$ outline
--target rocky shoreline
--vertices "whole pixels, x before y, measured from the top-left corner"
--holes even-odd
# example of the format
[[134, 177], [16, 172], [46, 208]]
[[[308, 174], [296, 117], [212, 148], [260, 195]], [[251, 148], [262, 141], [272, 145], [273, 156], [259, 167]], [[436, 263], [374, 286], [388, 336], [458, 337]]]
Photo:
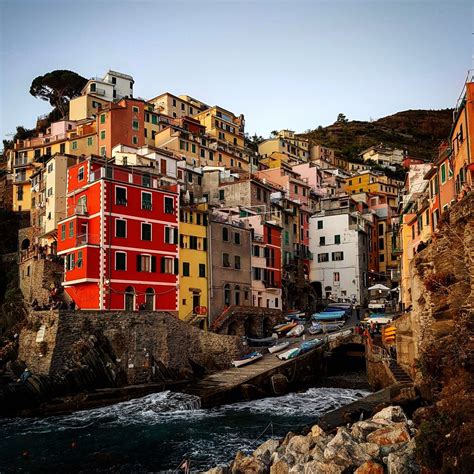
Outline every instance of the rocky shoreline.
[[204, 474], [290, 474], [294, 473], [309, 474], [340, 474], [345, 473], [368, 474], [406, 474], [419, 473], [420, 469], [415, 460], [415, 439], [416, 431], [413, 421], [408, 419], [401, 407], [392, 405], [385, 408], [366, 420], [361, 420], [336, 429], [336, 433], [327, 433], [316, 423], [306, 435], [289, 432], [284, 439], [269, 439], [255, 449], [252, 454], [247, 456], [239, 451], [230, 465], [214, 467]]

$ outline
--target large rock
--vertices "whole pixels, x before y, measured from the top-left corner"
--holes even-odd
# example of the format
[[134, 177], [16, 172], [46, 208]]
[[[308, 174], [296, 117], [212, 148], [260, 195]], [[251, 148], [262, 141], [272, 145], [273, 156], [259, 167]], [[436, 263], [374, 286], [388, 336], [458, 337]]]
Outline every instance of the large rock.
[[312, 446], [312, 442], [311, 437], [299, 435], [296, 435], [291, 438], [287, 445], [286, 452], [295, 455], [308, 454]]
[[267, 472], [267, 468], [264, 463], [260, 460], [251, 456], [246, 456], [239, 450], [231, 467], [231, 474], [264, 474]]
[[353, 424], [351, 430], [351, 434], [356, 440], [360, 442], [365, 441], [368, 435], [372, 432], [383, 427], [384, 425], [370, 421], [360, 421]]
[[387, 464], [388, 474], [416, 474], [420, 472], [420, 469], [415, 459], [415, 440], [413, 439], [401, 450], [388, 454]]
[[396, 444], [410, 441], [410, 435], [406, 427], [406, 423], [395, 423], [391, 425], [384, 427], [370, 433], [367, 437], [367, 441], [373, 443], [383, 446]]
[[280, 441], [276, 439], [269, 439], [262, 444], [258, 447], [257, 447], [253, 453], [254, 458], [255, 457], [263, 457], [267, 452], [270, 457], [275, 451], [276, 451], [280, 444]]
[[326, 435], [325, 431], [318, 425], [314, 425], [311, 429], [311, 436], [314, 438], [325, 437]]
[[312, 461], [304, 464], [304, 474], [343, 474], [344, 468], [334, 463], [328, 462]]
[[378, 423], [385, 424], [403, 422], [407, 422], [407, 419], [401, 407], [399, 406], [390, 406], [383, 409], [377, 413], [372, 417], [372, 421]]
[[230, 471], [228, 467], [226, 466], [218, 466], [213, 468], [212, 468], [201, 474], [228, 474]]
[[361, 446], [354, 440], [346, 428], [339, 428], [335, 437], [328, 443], [324, 452], [324, 460], [333, 462], [346, 468], [358, 466], [366, 461], [371, 460], [371, 456], [365, 452]]
[[282, 459], [271, 465], [270, 470], [270, 474], [289, 474], [289, 467], [287, 463], [283, 460]]
[[383, 466], [373, 461], [367, 461], [356, 469], [353, 474], [384, 474], [384, 470]]
[[359, 446], [365, 453], [373, 459], [378, 458], [381, 454], [381, 449], [378, 444], [367, 442], [363, 443], [360, 443]]

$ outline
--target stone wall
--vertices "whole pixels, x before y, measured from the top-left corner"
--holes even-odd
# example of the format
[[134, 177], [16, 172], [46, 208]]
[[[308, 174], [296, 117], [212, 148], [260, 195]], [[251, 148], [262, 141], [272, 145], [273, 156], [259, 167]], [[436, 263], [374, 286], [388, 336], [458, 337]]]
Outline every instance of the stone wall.
[[45, 258], [31, 257], [19, 262], [19, 286], [26, 301], [30, 302], [36, 299], [40, 305], [47, 304], [50, 296], [50, 292], [53, 286], [59, 285], [62, 279], [63, 267], [62, 263]]
[[243, 354], [243, 348], [240, 338], [215, 334], [195, 328], [166, 313], [146, 312], [40, 311], [30, 313], [27, 325], [20, 336], [19, 359], [25, 361], [34, 373], [49, 375], [60, 375], [83, 366], [85, 358], [94, 356], [94, 364], [102, 364], [107, 366], [117, 379], [117, 384], [129, 384], [146, 382], [172, 377], [177, 379], [192, 376], [197, 367], [203, 370], [211, 371], [229, 366], [232, 360]]
[[474, 304], [474, 194], [472, 193], [463, 200], [454, 205], [444, 217], [439, 229], [432, 237], [432, 243], [416, 255], [411, 264], [411, 291], [413, 304], [411, 312], [405, 314], [394, 322], [397, 328], [397, 361], [417, 382], [421, 382], [422, 375], [417, 366], [417, 362], [424, 350], [435, 341], [441, 342], [446, 336], [455, 334], [457, 324], [461, 319], [473, 314]]

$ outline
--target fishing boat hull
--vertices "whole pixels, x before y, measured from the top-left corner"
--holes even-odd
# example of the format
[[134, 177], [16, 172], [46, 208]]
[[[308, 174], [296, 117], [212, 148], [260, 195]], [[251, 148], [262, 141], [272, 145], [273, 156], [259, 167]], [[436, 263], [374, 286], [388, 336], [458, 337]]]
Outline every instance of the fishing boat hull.
[[232, 361], [232, 365], [235, 367], [241, 367], [252, 363], [261, 358], [262, 358], [262, 354], [254, 352], [240, 359]]
[[294, 358], [298, 356], [300, 352], [300, 349], [298, 348], [294, 348], [277, 355], [277, 357], [281, 360], [289, 360]]
[[286, 336], [289, 337], [297, 337], [301, 336], [304, 332], [304, 325], [300, 324], [299, 324], [289, 331]]
[[277, 344], [268, 348], [268, 350], [270, 353], [274, 353], [279, 352], [288, 347], [289, 346], [289, 342], [283, 342], [285, 343]]

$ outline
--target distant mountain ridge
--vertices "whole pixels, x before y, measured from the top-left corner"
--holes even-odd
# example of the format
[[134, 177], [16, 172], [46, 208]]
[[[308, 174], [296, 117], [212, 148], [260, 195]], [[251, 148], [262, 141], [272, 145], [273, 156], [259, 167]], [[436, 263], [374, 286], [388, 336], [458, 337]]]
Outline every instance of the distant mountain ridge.
[[337, 121], [333, 124], [326, 127], [320, 127], [299, 135], [309, 139], [314, 143], [334, 148], [340, 156], [349, 160], [357, 159], [358, 154], [366, 148], [382, 143], [387, 146], [402, 149], [407, 149], [409, 156], [430, 161], [436, 155], [439, 144], [448, 137], [451, 128], [453, 116], [453, 109], [444, 109], [440, 110], [406, 110], [371, 122], [361, 121]]

